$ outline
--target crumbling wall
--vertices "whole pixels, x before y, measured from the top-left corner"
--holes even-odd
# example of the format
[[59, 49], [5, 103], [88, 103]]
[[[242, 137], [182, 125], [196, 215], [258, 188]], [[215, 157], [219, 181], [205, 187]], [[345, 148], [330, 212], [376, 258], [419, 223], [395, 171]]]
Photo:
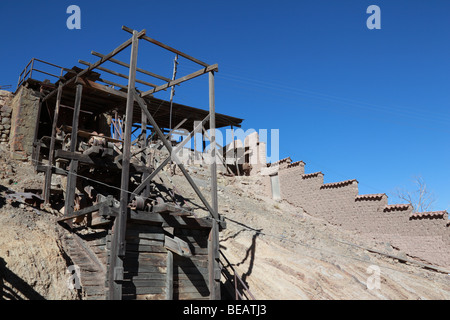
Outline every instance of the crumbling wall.
[[268, 197], [272, 196], [270, 176], [278, 175], [279, 179], [281, 198], [296, 206], [301, 208], [311, 215], [323, 218], [333, 224], [358, 233], [365, 238], [390, 243], [393, 247], [401, 250], [411, 256], [432, 264], [443, 266], [450, 266], [450, 224], [447, 211], [443, 211], [420, 213], [413, 213], [411, 205], [401, 204], [388, 205], [388, 198], [386, 194], [367, 194], [359, 195], [358, 183], [356, 179], [324, 184], [324, 173], [318, 172], [305, 174], [305, 165], [304, 161], [292, 162], [290, 158], [286, 158], [271, 164], [267, 164], [261, 171], [264, 191]]
[[18, 160], [27, 160], [28, 156], [30, 156], [32, 152], [34, 136], [39, 107], [39, 96], [34, 90], [21, 86], [15, 96], [11, 103], [12, 110], [10, 140], [10, 149], [12, 158]]
[[334, 183], [323, 184], [324, 175], [320, 172], [309, 174], [304, 174], [304, 163], [300, 161], [297, 165], [290, 164], [283, 168], [281, 166], [278, 172], [282, 198], [294, 205], [302, 208], [311, 215], [321, 217], [333, 224], [359, 233], [365, 237], [389, 243], [394, 247], [399, 249], [411, 256], [418, 258], [426, 262], [443, 266], [450, 266], [450, 236], [447, 212], [443, 211], [413, 214], [411, 206], [402, 204], [388, 205], [388, 200], [386, 194], [378, 194], [358, 195], [358, 181], [350, 180]]
[[12, 114], [11, 101], [14, 96], [11, 92], [0, 90], [0, 144], [4, 144], [4, 145], [8, 144], [9, 140], [10, 133], [11, 127], [11, 112]]

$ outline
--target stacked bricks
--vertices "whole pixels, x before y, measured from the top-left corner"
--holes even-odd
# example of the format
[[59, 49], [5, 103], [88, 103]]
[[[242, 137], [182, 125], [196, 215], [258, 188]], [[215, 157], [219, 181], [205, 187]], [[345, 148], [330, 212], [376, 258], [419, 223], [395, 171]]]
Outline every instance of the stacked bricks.
[[11, 128], [11, 119], [12, 109], [10, 105], [13, 95], [11, 92], [0, 90], [0, 144], [8, 145]]
[[290, 203], [305, 210], [308, 214], [323, 218], [328, 222], [359, 234], [364, 238], [388, 243], [394, 248], [401, 250], [409, 256], [428, 263], [440, 266], [450, 267], [450, 224], [447, 211], [442, 211], [414, 213], [411, 204], [388, 204], [388, 198], [385, 193], [359, 195], [358, 183], [355, 179], [332, 183], [324, 183], [324, 176], [323, 172], [305, 173], [305, 165], [303, 161], [293, 162], [289, 157], [263, 167], [260, 173], [263, 177], [263, 188], [266, 196], [272, 197], [271, 182], [271, 176], [278, 175], [279, 181], [281, 198]]

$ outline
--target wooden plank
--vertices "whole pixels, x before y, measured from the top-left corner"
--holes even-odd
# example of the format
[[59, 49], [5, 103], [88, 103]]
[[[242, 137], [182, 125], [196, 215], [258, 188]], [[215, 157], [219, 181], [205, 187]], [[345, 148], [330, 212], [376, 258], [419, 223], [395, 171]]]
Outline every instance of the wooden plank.
[[166, 267], [157, 266], [145, 265], [140, 265], [138, 266], [127, 266], [124, 270], [124, 272], [139, 273], [144, 272], [165, 273], [166, 273]]
[[163, 233], [143, 233], [139, 231], [131, 230], [127, 230], [126, 240], [127, 239], [131, 243], [140, 243], [144, 245], [145, 241], [151, 240], [155, 240], [164, 241], [164, 237], [165, 237]]
[[[147, 116], [148, 122], [149, 120], [151, 124], [164, 145], [172, 156], [176, 156], [173, 153], [173, 149], [171, 145], [167, 140], [156, 122], [148, 110], [147, 106], [143, 98], [139, 96], [136, 92], [134, 92], [136, 100], [138, 103], [141, 109]], [[197, 195], [208, 210], [215, 219], [219, 219], [215, 212], [201, 192], [187, 171], [182, 163], [177, 161], [177, 164], [183, 174]]]
[[166, 300], [173, 300], [174, 279], [172, 278], [174, 277], [173, 272], [173, 253], [169, 251], [167, 254], [167, 258], [166, 265], [167, 265], [166, 276], [165, 284], [166, 288]]
[[59, 116], [60, 105], [62, 94], [62, 83], [60, 83], [57, 90], [57, 97], [54, 114], [52, 125], [52, 131], [49, 150], [47, 172], [46, 172], [44, 188], [44, 203], [48, 205], [50, 197], [51, 182], [52, 172], [52, 168], [54, 164], [54, 154], [56, 139], [56, 129]]
[[[70, 162], [68, 175], [67, 176], [67, 182], [65, 202], [65, 208], [64, 215], [69, 216], [73, 213], [74, 207], [76, 180], [77, 182], [78, 160], [71, 160]], [[81, 107], [81, 102], [82, 96], [83, 86], [77, 83], [76, 89], [76, 93], [72, 123], [72, 128], [70, 148], [70, 152], [75, 152], [77, 144], [77, 136], [78, 130], [79, 118]]]
[[130, 165], [130, 157], [131, 137], [134, 100], [133, 94], [135, 89], [136, 70], [138, 50], [138, 33], [134, 31], [131, 41], [132, 46], [131, 51], [131, 57], [128, 84], [128, 88], [126, 108], [126, 124], [124, 138], [122, 166], [121, 184], [120, 203], [119, 214], [116, 218], [114, 224], [114, 232], [111, 244], [111, 250], [109, 282], [110, 286], [109, 291], [109, 297], [113, 300], [118, 300], [122, 299], [122, 287], [120, 282], [115, 282], [111, 270], [122, 270], [122, 279], [123, 277], [123, 262], [120, 257], [125, 256], [126, 250], [125, 233], [126, 233], [128, 209], [129, 196], [128, 192], [130, 179], [129, 173]]
[[97, 211], [101, 210], [102, 207], [108, 206], [112, 206], [112, 198], [110, 198], [104, 202], [101, 202], [92, 206], [76, 211], [66, 215], [61, 218], [60, 218], [56, 221], [60, 222], [78, 217]]
[[165, 236], [164, 243], [164, 247], [169, 250], [181, 256], [188, 257], [192, 256], [192, 253], [187, 242], [184, 241], [177, 237], [172, 238], [167, 236]]
[[218, 64], [214, 64], [206, 67], [205, 68], [192, 73], [181, 78], [176, 79], [166, 83], [162, 85], [144, 92], [139, 96], [144, 97], [158, 92], [174, 86], [190, 80], [212, 71], [217, 71], [218, 69]]
[[[113, 75], [127, 79], [129, 77], [121, 73], [102, 67], [97, 67], [97, 69], [111, 74]], [[151, 83], [137, 79], [135, 81], [142, 84], [149, 86], [153, 88], [156, 88], [157, 86]], [[79, 63], [89, 66], [93, 65], [83, 60], [78, 60]]]
[[189, 228], [198, 229], [207, 229], [211, 227], [211, 220], [191, 217], [178, 216], [174, 216], [167, 214], [151, 213], [143, 211], [135, 211], [131, 210], [130, 215], [130, 220], [133, 221], [150, 222], [157, 223], [161, 223], [163, 228], [164, 227]]
[[165, 281], [166, 279], [166, 273], [130, 273], [126, 271], [124, 273], [124, 279], [136, 281], [147, 280], [158, 280]]
[[133, 280], [127, 279], [129, 280], [124, 280], [122, 283], [123, 286], [138, 287], [157, 287], [161, 288], [165, 287], [166, 283], [166, 279], [146, 279], [142, 280], [134, 279]]
[[165, 290], [165, 288], [157, 287], [137, 287], [123, 286], [123, 291], [122, 289], [123, 294], [134, 294], [138, 295], [151, 294], [163, 294]]
[[132, 244], [128, 244], [126, 245], [127, 253], [130, 252], [140, 252], [159, 253], [166, 252], [166, 250], [163, 246], [161, 242], [156, 242], [156, 240], [153, 244], [149, 245]]
[[[171, 79], [163, 76], [158, 75], [146, 70], [139, 68], [136, 69], [136, 70], [141, 73], [157, 78], [161, 80], [167, 81], [171, 81]], [[112, 58], [110, 58], [109, 61], [128, 68], [130, 67], [130, 65], [126, 63], [116, 59]], [[104, 57], [104, 55], [96, 52], [95, 51], [91, 51], [91, 54], [102, 58]]]
[[164, 259], [153, 258], [149, 259], [137, 258], [139, 259], [131, 259], [128, 257], [125, 258], [124, 263], [124, 267], [148, 266], [165, 267], [167, 262], [166, 259], [166, 255], [164, 255]]
[[[120, 45], [111, 52], [95, 63], [91, 66], [85, 69], [79, 73], [74, 77], [65, 82], [62, 86], [63, 87], [72, 83], [73, 83], [81, 78], [82, 76], [91, 71], [119, 53], [121, 52], [129, 46], [133, 42], [133, 38], [131, 38], [126, 41]], [[43, 102], [49, 99], [56, 94], [57, 90], [58, 89], [54, 90], [43, 98], [42, 101]], [[147, 31], [143, 30], [142, 31], [138, 33], [138, 38], [142, 37], [145, 33]], [[111, 89], [115, 91], [117, 90]]]
[[[180, 51], [162, 43], [145, 35], [141, 38], [163, 48], [179, 55], [185, 58], [203, 66], [206, 67], [209, 65], [199, 60]], [[129, 28], [125, 26], [122, 26], [122, 29], [130, 33], [133, 33], [133, 29]]]

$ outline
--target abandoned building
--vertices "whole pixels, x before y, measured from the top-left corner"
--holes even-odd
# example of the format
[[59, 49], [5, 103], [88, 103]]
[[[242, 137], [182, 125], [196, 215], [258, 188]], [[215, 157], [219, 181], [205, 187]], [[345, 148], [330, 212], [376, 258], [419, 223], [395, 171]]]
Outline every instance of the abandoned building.
[[[172, 140], [171, 136], [181, 129], [191, 133], [187, 140], [198, 130], [209, 130], [210, 156], [216, 159], [215, 128], [239, 127], [243, 119], [216, 113], [214, 98], [214, 75], [218, 70], [218, 64], [210, 65], [147, 36], [145, 30], [138, 31], [123, 27], [131, 36], [128, 40], [106, 55], [92, 52], [101, 59], [92, 64], [79, 60], [86, 68], [64, 68], [39, 59], [32, 59], [22, 72], [13, 101], [8, 144], [13, 158], [25, 160], [30, 157], [37, 171], [45, 173], [45, 182], [41, 190], [32, 190], [42, 197], [43, 206], [50, 206], [62, 213], [58, 222], [73, 233], [64, 240], [71, 260], [82, 269], [80, 273], [83, 294], [88, 299], [222, 299], [221, 276], [229, 276], [230, 298], [245, 298], [244, 294], [237, 292], [237, 278], [227, 266], [226, 259], [220, 252], [218, 242], [219, 232], [227, 226], [218, 209], [217, 196], [217, 167], [215, 163], [210, 164], [211, 184], [210, 203], [202, 193], [181, 162], [176, 162], [175, 154], [185, 143]], [[181, 78], [167, 78], [138, 67], [137, 57], [139, 45], [144, 41], [197, 64], [202, 69]], [[152, 94], [168, 89], [205, 74], [209, 75], [209, 111], [155, 98]], [[209, 213], [207, 216], [197, 216], [192, 207], [187, 207], [173, 189], [154, 182], [161, 170], [173, 163], [177, 165]], [[103, 67], [104, 62], [128, 68], [128, 75]], [[127, 79], [128, 86], [104, 79], [105, 75], [113, 75]], [[117, 60], [115, 56], [126, 49], [130, 50], [130, 63]], [[164, 84], [158, 85], [137, 78], [138, 74], [151, 77]], [[42, 65], [55, 67], [59, 74], [42, 71]], [[37, 73], [48, 75], [53, 80], [36, 80]], [[146, 91], [137, 89], [138, 82]]]
[[[41, 196], [42, 206], [57, 210], [59, 224], [71, 232], [64, 241], [70, 259], [79, 266], [83, 294], [86, 299], [247, 299], [254, 299], [219, 248], [219, 232], [227, 226], [220, 213], [217, 198], [217, 171], [232, 175], [262, 175], [266, 196], [286, 201], [305, 210], [309, 214], [369, 238], [387, 242], [425, 264], [450, 267], [450, 225], [447, 211], [413, 213], [410, 204], [388, 204], [387, 194], [360, 195], [356, 179], [325, 184], [323, 172], [305, 173], [305, 163], [286, 158], [273, 163], [266, 163], [266, 143], [255, 133], [224, 146], [215, 142], [215, 128], [240, 128], [243, 119], [215, 112], [214, 76], [218, 69], [218, 64], [210, 65], [147, 36], [145, 30], [138, 31], [123, 27], [132, 37], [108, 54], [91, 53], [99, 59], [96, 63], [78, 62], [87, 67], [64, 68], [39, 59], [32, 59], [20, 75], [16, 93], [7, 97], [11, 103], [1, 109], [0, 143], [8, 143], [12, 158], [23, 160], [31, 159], [37, 172], [45, 173], [45, 181], [41, 190], [29, 190]], [[202, 66], [198, 71], [179, 78], [168, 78], [138, 67], [137, 54], [141, 44], [148, 43]], [[207, 199], [178, 157], [186, 142], [195, 137], [195, 132], [204, 132], [211, 145], [198, 155], [194, 147], [187, 157], [210, 157], [217, 160], [209, 165], [211, 191]], [[154, 94], [208, 74], [209, 111], [156, 98]], [[186, 179], [209, 214], [200, 216], [184, 202], [174, 186], [161, 185], [154, 179], [166, 168], [175, 165]], [[128, 75], [105, 67], [106, 63], [128, 68]], [[179, 129], [189, 133], [183, 141], [175, 141], [172, 137]], [[126, 79], [127, 85], [119, 84], [105, 77], [109, 75]], [[118, 60], [116, 55], [130, 50], [129, 62]], [[136, 78], [143, 75], [163, 83], [158, 85]], [[40, 65], [52, 66], [59, 74], [50, 73], [40, 69]], [[36, 73], [48, 75], [51, 80], [37, 80]], [[137, 83], [146, 90], [137, 90]]]

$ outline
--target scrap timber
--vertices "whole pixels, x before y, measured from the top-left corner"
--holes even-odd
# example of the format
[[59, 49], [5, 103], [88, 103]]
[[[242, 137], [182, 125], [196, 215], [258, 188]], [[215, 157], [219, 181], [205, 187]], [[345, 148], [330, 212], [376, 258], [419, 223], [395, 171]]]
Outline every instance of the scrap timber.
[[[85, 67], [62, 68], [56, 83], [34, 80], [30, 74], [41, 71], [33, 68], [35, 62], [47, 63], [41, 60], [32, 60], [20, 77], [19, 84], [40, 92], [39, 109], [37, 118], [32, 156], [36, 170], [45, 173], [42, 198], [47, 206], [59, 207], [61, 214], [57, 221], [69, 231], [64, 242], [71, 260], [80, 268], [80, 282], [87, 299], [221, 299], [220, 276], [227, 274], [236, 281], [236, 276], [224, 271], [225, 265], [219, 249], [219, 233], [226, 225], [220, 213], [217, 198], [217, 168], [215, 162], [210, 165], [211, 193], [208, 201], [182, 163], [177, 161], [174, 154], [197, 132], [208, 129], [212, 159], [215, 159], [215, 129], [226, 126], [239, 127], [243, 119], [215, 113], [215, 74], [218, 70], [218, 64], [208, 64], [147, 36], [145, 30], [139, 31], [121, 27], [132, 36], [108, 54], [92, 52], [99, 59], [94, 63], [79, 60]], [[201, 66], [198, 71], [176, 79], [164, 77], [138, 67], [138, 51], [144, 41]], [[155, 93], [168, 89], [208, 73], [209, 111], [154, 98]], [[175, 187], [163, 186], [155, 181], [164, 168], [174, 161], [210, 215], [200, 217], [184, 202], [175, 200], [182, 195], [174, 194]], [[190, 132], [182, 143], [170, 139], [171, 133], [181, 129]], [[127, 50], [131, 51], [129, 63], [118, 60], [116, 55]], [[105, 66], [105, 62], [127, 68], [128, 75]], [[107, 79], [105, 75], [127, 79], [127, 86]], [[152, 77], [152, 81], [137, 79], [138, 75]]]

